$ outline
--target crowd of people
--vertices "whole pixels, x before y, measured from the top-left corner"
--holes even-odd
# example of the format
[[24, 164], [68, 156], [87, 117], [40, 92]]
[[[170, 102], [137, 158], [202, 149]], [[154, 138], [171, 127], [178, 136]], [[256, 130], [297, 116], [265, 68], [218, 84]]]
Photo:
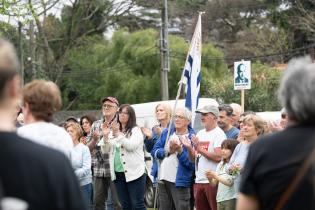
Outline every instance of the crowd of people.
[[[0, 210], [5, 210], [18, 208], [39, 210], [46, 209], [89, 209], [142, 210], [146, 209], [144, 198], [147, 171], [145, 161], [145, 150], [151, 154], [153, 161], [151, 173], [157, 188], [157, 207], [161, 210], [219, 210], [298, 209], [303, 204], [308, 206], [302, 209], [314, 209], [314, 184], [312, 180], [314, 171], [310, 160], [314, 157], [314, 127], [315, 103], [311, 96], [315, 91], [313, 84], [315, 77], [315, 65], [307, 57], [291, 61], [280, 85], [279, 96], [284, 108], [281, 112], [281, 122], [267, 122], [251, 111], [243, 112], [239, 104], [204, 105], [196, 110], [204, 128], [196, 133], [191, 124], [192, 114], [187, 108], [177, 107], [173, 112], [169, 105], [161, 103], [156, 106], [155, 113], [157, 124], [151, 128], [139, 127], [136, 122], [136, 112], [130, 104], [121, 104], [115, 97], [107, 96], [100, 101], [102, 118], [97, 120], [95, 116], [87, 114], [78, 118], [69, 116], [65, 122], [58, 126], [52, 123], [54, 114], [62, 105], [60, 90], [52, 81], [34, 80], [20, 89], [19, 69], [18, 62], [14, 48], [8, 41], [0, 39], [0, 165]], [[289, 188], [290, 182], [294, 184]]]

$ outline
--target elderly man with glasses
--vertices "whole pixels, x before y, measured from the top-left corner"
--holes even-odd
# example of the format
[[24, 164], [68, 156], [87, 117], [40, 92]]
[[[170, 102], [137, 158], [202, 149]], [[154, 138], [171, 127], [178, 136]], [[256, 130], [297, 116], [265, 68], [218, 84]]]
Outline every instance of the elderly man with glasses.
[[[95, 210], [105, 210], [105, 202], [108, 196], [108, 190], [111, 184], [111, 180], [109, 160], [109, 153], [104, 153], [100, 150], [103, 143], [102, 138], [102, 128], [104, 123], [108, 123], [110, 125], [117, 124], [117, 112], [119, 107], [119, 103], [117, 99], [113, 97], [105, 97], [102, 101], [102, 112], [103, 116], [102, 119], [95, 121], [92, 125], [90, 133], [87, 137], [87, 144], [92, 154], [92, 164], [94, 180], [94, 200]], [[119, 204], [112, 190], [112, 194], [114, 202], [115, 209], [119, 208]], [[110, 138], [113, 138], [112, 133], [110, 133]]]
[[191, 207], [190, 199], [191, 195], [190, 191], [191, 181], [194, 169], [194, 162], [190, 161], [187, 149], [182, 143], [184, 140], [190, 142], [190, 140], [195, 134], [194, 130], [189, 126], [191, 119], [191, 112], [185, 108], [177, 108], [175, 112], [174, 121], [174, 127], [171, 127], [169, 139], [167, 139], [168, 135], [168, 129], [164, 129], [160, 137], [160, 138], [154, 146], [151, 152], [152, 156], [161, 160], [160, 173], [158, 186], [159, 192], [159, 196], [158, 198], [160, 210], [173, 210], [177, 209], [184, 210], [189, 210]]

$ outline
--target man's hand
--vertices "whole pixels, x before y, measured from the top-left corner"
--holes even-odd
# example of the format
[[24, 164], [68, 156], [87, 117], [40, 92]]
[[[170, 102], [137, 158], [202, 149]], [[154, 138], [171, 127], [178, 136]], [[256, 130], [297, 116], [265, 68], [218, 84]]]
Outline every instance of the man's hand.
[[104, 143], [106, 143], [108, 141], [109, 137], [110, 130], [109, 123], [108, 122], [104, 122], [102, 126], [103, 136]]
[[97, 127], [93, 133], [92, 132], [92, 137], [94, 141], [98, 141], [100, 137], [100, 132], [98, 128]]
[[119, 133], [120, 124], [117, 122], [112, 122], [111, 125], [110, 124], [113, 134], [114, 137], [118, 137], [118, 136], [120, 132]]
[[194, 147], [197, 152], [200, 152], [201, 148], [199, 142], [199, 140], [197, 136], [193, 136], [191, 140], [193, 143]]

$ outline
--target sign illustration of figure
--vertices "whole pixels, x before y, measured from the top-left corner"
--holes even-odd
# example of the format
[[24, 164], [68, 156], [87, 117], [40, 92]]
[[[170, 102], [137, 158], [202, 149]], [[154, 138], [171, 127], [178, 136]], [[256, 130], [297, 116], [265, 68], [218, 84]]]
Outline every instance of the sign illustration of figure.
[[238, 84], [243, 83], [241, 84], [246, 83], [250, 82], [249, 81], [248, 78], [245, 77], [245, 73], [246, 67], [243, 63], [240, 63], [237, 67], [237, 77], [235, 79], [235, 83]]

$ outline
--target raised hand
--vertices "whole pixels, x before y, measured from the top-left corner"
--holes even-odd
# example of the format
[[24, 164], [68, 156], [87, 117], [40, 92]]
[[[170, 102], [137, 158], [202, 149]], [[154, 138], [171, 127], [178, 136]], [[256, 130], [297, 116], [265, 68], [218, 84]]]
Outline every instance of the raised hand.
[[110, 124], [113, 134], [114, 137], [118, 137], [119, 133], [120, 124], [117, 122], [112, 122], [111, 125]]
[[162, 128], [159, 126], [154, 126], [153, 128], [154, 132], [156, 132], [158, 136], [160, 136], [162, 132]]
[[200, 147], [199, 143], [199, 140], [197, 136], [193, 136], [191, 140], [196, 150], [198, 151], [200, 149], [199, 145]]
[[175, 152], [180, 150], [181, 147], [178, 143], [174, 141], [170, 141], [169, 144], [170, 151], [168, 152], [171, 154], [175, 153]]
[[141, 130], [144, 135], [149, 139], [152, 139], [152, 133], [150, 129], [143, 127], [141, 127]]
[[104, 140], [105, 141], [107, 141], [109, 136], [110, 131], [110, 127], [108, 122], [104, 122], [102, 125], [102, 129]]
[[98, 128], [96, 128], [92, 134], [92, 137], [94, 141], [98, 141], [98, 140], [100, 137], [100, 132]]
[[183, 137], [182, 136], [179, 138], [181, 143], [187, 148], [191, 147], [191, 142], [188, 138], [187, 136]]

